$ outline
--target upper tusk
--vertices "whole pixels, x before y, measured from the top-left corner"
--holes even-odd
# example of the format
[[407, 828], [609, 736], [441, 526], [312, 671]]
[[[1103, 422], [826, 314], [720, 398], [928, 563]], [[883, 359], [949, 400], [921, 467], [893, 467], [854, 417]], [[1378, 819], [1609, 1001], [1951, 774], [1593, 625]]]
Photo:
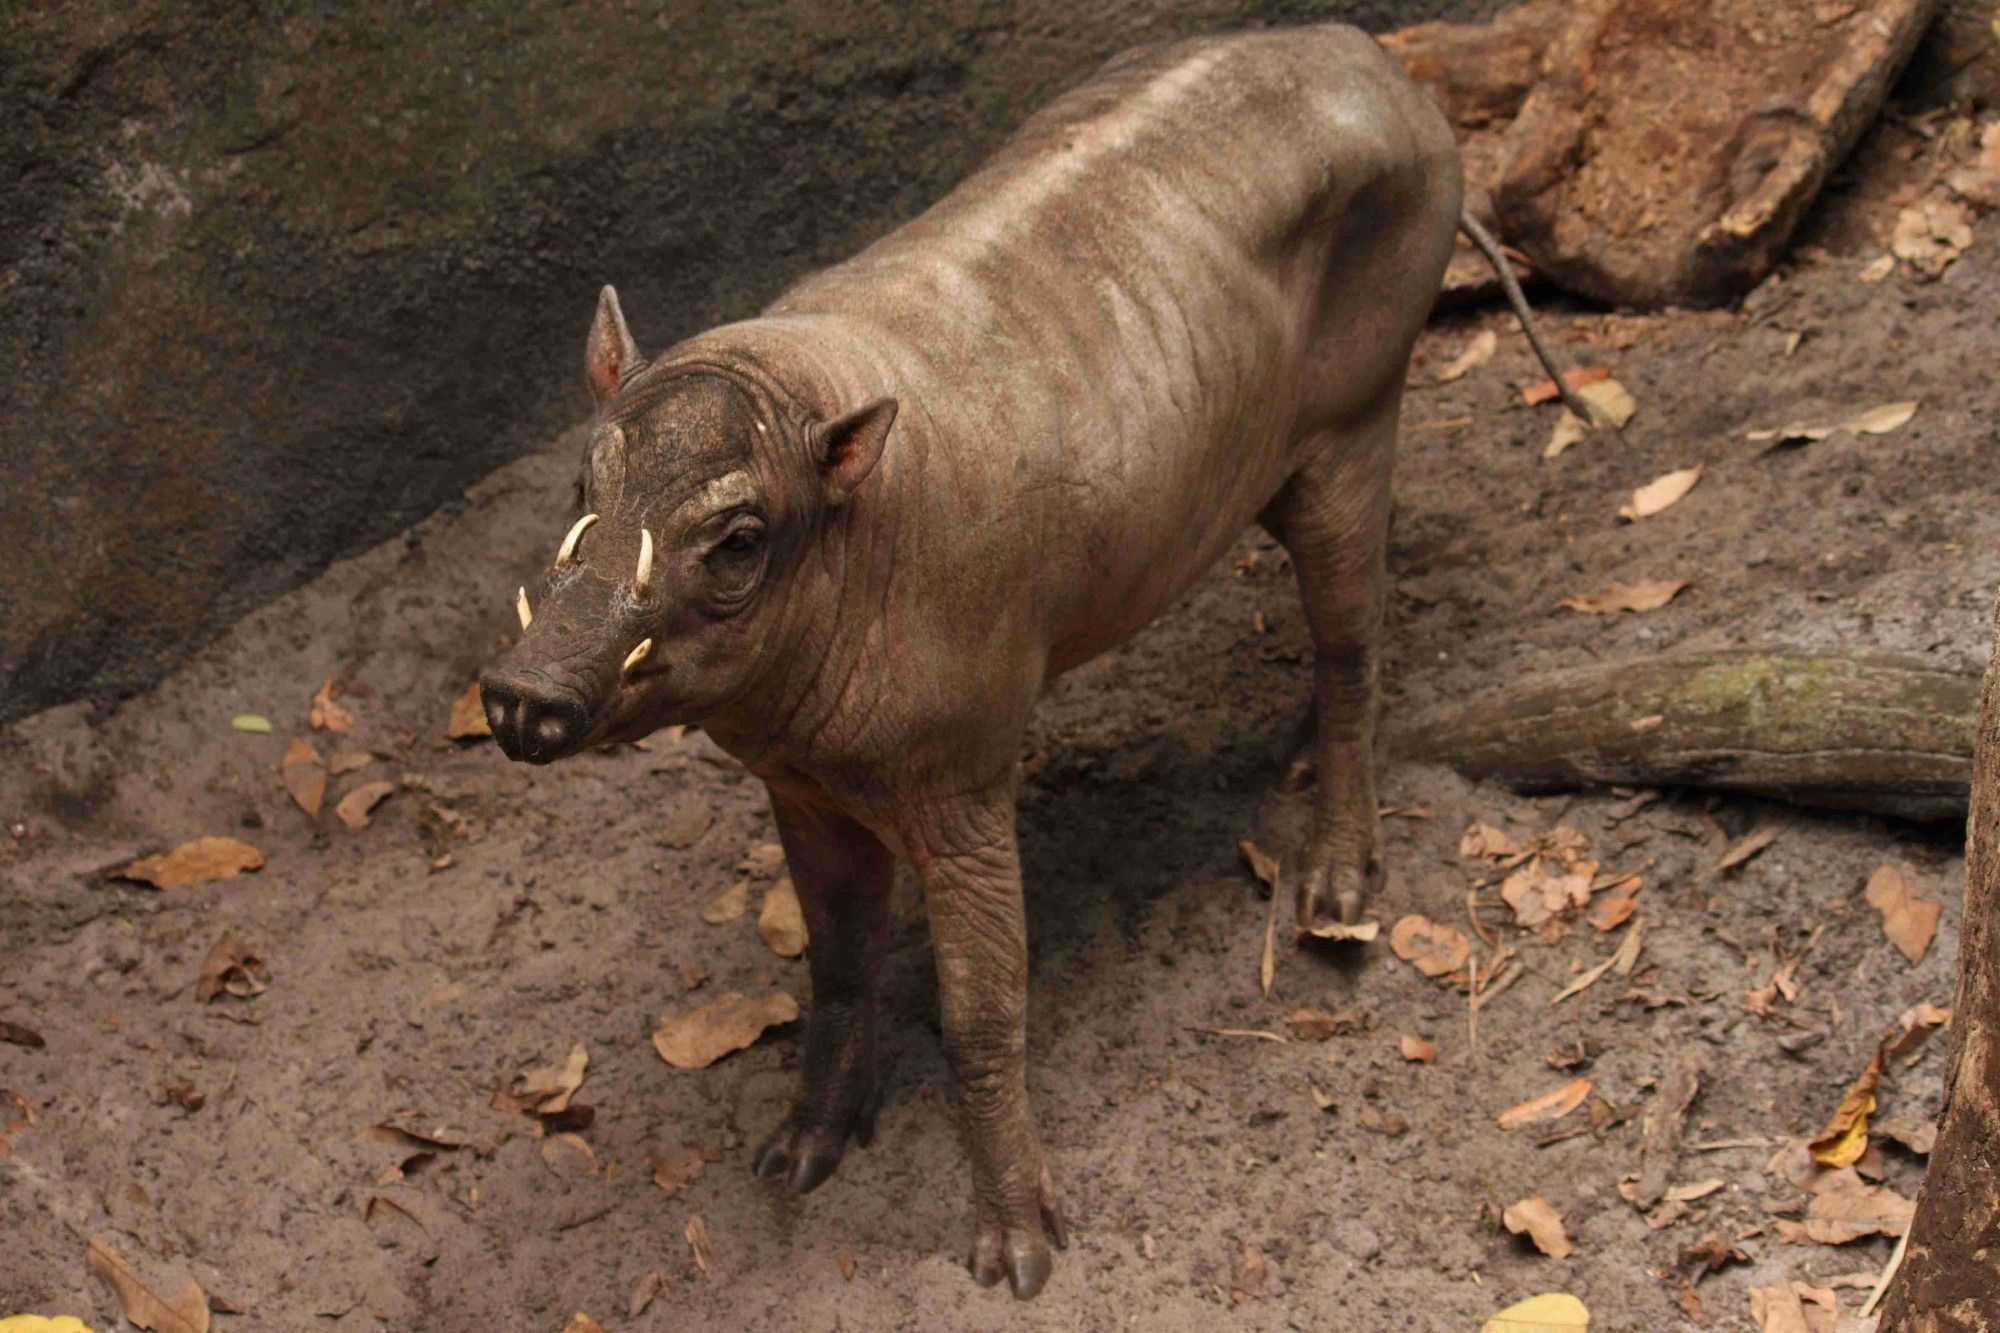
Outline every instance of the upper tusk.
[[648, 592], [653, 561], [653, 544], [649, 530], [642, 528], [640, 551], [633, 586], [633, 596], [642, 597]]
[[624, 660], [620, 672], [628, 673], [645, 659], [653, 648], [653, 641], [650, 637], [643, 640], [631, 650]]
[[515, 607], [522, 630], [528, 629], [532, 621], [532, 612], [524, 586], [518, 590]]
[[569, 530], [560, 547], [555, 562], [558, 567], [566, 564], [572, 557], [583, 534], [599, 517], [595, 514], [587, 514], [579, 519]]

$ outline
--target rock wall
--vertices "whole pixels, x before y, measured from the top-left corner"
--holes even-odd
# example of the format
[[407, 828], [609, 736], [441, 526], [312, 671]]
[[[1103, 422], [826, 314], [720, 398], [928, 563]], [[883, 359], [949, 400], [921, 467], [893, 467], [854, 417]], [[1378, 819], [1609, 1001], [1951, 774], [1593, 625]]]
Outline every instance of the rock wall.
[[825, 4], [727, 0], [248, 5], [217, 0], [60, 0], [0, 10], [0, 335], [0, 723], [67, 698], [114, 698], [149, 684], [238, 615], [428, 512], [581, 414], [581, 344], [598, 284], [614, 281], [648, 350], [718, 320], [750, 314], [798, 273], [841, 256], [943, 192], [1033, 106], [1119, 48], [1189, 32], [1340, 17], [1372, 27], [1491, 13], [1498, 0], [1131, 0]]

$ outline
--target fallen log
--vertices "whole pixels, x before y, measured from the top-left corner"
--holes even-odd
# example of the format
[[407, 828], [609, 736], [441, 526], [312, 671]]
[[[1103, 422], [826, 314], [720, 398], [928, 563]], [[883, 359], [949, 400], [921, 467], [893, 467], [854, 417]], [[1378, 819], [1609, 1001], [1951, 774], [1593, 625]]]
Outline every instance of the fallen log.
[[1901, 659], [1740, 651], [1665, 655], [1638, 661], [1613, 662], [1539, 676], [1482, 697], [1434, 708], [1391, 732], [1390, 751], [1401, 758], [1449, 765], [1470, 778], [1494, 778], [1527, 790], [1558, 790], [1599, 785], [1693, 787], [1763, 795], [1812, 806], [1865, 810], [1915, 820], [1963, 819], [1968, 805], [1980, 677]]
[[1504, 164], [1492, 194], [1502, 234], [1543, 275], [1568, 290], [1609, 303], [1645, 307], [1724, 304], [1760, 282], [1782, 253], [1796, 224], [1870, 122], [1939, 6], [1939, 0], [1849, 0], [1817, 4], [1763, 0], [1580, 0], [1542, 56], [1542, 75], [1504, 135]]

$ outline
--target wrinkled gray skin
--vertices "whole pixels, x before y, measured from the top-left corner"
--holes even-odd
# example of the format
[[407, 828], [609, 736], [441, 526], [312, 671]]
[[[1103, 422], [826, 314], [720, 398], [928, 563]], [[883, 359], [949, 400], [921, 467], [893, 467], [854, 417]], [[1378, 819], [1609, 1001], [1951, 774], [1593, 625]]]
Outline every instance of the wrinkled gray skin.
[[[1316, 647], [1316, 828], [1304, 860], [1300, 921], [1327, 907], [1351, 922], [1380, 874], [1370, 744], [1393, 442], [1409, 352], [1437, 292], [1460, 209], [1461, 168], [1447, 123], [1369, 38], [1352, 28], [1321, 27], [1187, 42], [1129, 53], [1031, 119], [992, 160], [934, 208], [849, 261], [801, 282], [759, 318], [710, 331], [644, 363], [607, 288], [588, 343], [587, 374], [599, 408], [580, 498], [595, 520], [536, 596], [532, 627], [481, 679], [492, 729], [508, 756], [540, 763], [677, 722], [698, 724], [765, 781], [809, 929], [813, 1000], [799, 1101], [757, 1158], [757, 1172], [809, 1191], [832, 1173], [850, 1137], [868, 1142], [877, 1103], [875, 993], [896, 856], [917, 871], [931, 920], [948, 1054], [959, 1083], [976, 1206], [972, 1274], [1030, 1297], [1045, 1283], [1064, 1223], [1025, 1091], [1026, 942], [1013, 812], [1023, 728], [1037, 697], [1055, 676], [1121, 643], [1156, 615], [1256, 521], [1292, 555]], [[634, 587], [643, 528], [655, 548], [650, 580]]]

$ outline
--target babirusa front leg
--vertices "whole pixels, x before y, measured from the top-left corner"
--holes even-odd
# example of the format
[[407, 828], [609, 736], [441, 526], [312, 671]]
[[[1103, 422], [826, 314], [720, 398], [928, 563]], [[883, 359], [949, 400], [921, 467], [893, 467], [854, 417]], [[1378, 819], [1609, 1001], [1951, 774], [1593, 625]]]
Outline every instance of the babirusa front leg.
[[979, 796], [926, 811], [925, 828], [911, 842], [911, 858], [922, 881], [930, 919], [940, 987], [942, 1027], [948, 1056], [959, 1086], [964, 1133], [974, 1181], [975, 1234], [969, 1266], [980, 1285], [994, 1285], [1005, 1275], [1015, 1296], [1026, 1299], [1041, 1290], [1052, 1268], [1051, 1244], [1066, 1245], [1064, 1222], [1028, 1105], [1026, 1085], [1026, 935], [1014, 824], [1012, 781]]

